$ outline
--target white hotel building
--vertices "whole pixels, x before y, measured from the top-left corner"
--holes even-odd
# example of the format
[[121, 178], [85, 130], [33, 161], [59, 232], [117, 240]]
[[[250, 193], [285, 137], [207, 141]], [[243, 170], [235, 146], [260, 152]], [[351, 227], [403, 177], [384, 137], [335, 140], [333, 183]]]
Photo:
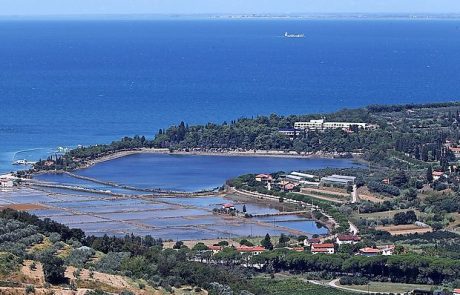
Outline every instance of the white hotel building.
[[295, 122], [294, 124], [294, 128], [296, 129], [311, 130], [315, 130], [338, 129], [349, 129], [353, 126], [357, 126], [358, 128], [365, 129], [370, 129], [375, 127], [375, 125], [371, 125], [366, 123], [342, 122], [325, 122], [323, 118], [319, 120], [311, 120], [308, 122]]

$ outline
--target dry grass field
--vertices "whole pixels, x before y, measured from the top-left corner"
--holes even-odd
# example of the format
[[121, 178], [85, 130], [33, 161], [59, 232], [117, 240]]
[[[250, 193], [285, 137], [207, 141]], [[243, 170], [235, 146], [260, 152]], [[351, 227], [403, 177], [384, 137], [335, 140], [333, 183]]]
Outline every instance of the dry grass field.
[[386, 231], [392, 235], [402, 235], [418, 233], [420, 234], [429, 232], [433, 231], [431, 227], [421, 227], [412, 224], [408, 225], [399, 225], [383, 226], [379, 226], [375, 228], [378, 230]]

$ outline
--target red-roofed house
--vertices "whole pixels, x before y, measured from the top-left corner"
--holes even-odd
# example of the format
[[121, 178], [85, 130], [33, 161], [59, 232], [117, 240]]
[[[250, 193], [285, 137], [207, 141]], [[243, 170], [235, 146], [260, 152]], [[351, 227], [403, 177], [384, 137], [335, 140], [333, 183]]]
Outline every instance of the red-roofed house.
[[221, 246], [213, 245], [209, 246], [208, 245], [208, 249], [212, 251], [214, 255], [215, 254], [219, 252], [223, 249]]
[[228, 203], [223, 205], [222, 204], [222, 209], [229, 210], [235, 210], [235, 208], [233, 204]]
[[367, 248], [363, 248], [359, 249], [359, 254], [363, 256], [367, 256], [367, 257], [380, 255], [383, 252], [379, 249], [371, 248], [369, 247], [365, 247]]
[[44, 166], [49, 167], [53, 165], [54, 165], [55, 162], [53, 161], [48, 160], [44, 162]]
[[334, 244], [330, 243], [321, 243], [319, 244], [312, 244], [311, 247], [311, 253], [315, 254], [320, 253], [330, 254], [334, 254], [335, 252]]
[[453, 295], [460, 295], [460, 289], [454, 289], [453, 291]]
[[245, 245], [236, 248], [237, 252], [253, 253], [251, 254], [256, 255], [257, 255], [267, 250], [263, 247], [259, 246], [243, 246]]
[[336, 241], [338, 245], [349, 244], [354, 244], [358, 243], [361, 239], [359, 236], [353, 235], [338, 235], [336, 239]]
[[270, 174], [258, 174], [257, 176], [256, 174], [255, 180], [259, 182], [263, 182], [265, 183], [272, 182], [273, 178]]
[[286, 185], [285, 184], [284, 189], [286, 191], [292, 191], [296, 186], [295, 184], [291, 183], [290, 183]]
[[460, 147], [449, 147], [449, 150], [452, 151], [456, 158], [460, 158]]
[[440, 171], [434, 171], [432, 172], [433, 180], [437, 180], [444, 175], [444, 172]]

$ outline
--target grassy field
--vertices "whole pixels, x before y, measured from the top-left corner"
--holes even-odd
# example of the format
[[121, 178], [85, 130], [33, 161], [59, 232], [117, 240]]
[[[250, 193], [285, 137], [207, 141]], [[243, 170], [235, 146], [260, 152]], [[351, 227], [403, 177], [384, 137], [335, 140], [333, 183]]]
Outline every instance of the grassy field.
[[[408, 284], [397, 283], [375, 282], [370, 282], [369, 287], [369, 292], [379, 292], [402, 293], [410, 291], [415, 289], [424, 290], [431, 290], [432, 286], [428, 285]], [[344, 287], [360, 290], [367, 291], [368, 289], [368, 285], [344, 285]]]
[[298, 279], [293, 278], [283, 279], [276, 279], [256, 278], [252, 281], [256, 285], [264, 287], [268, 291], [267, 295], [346, 295], [357, 294], [355, 293], [347, 292], [324, 286], [316, 285], [304, 282]]
[[417, 233], [420, 234], [433, 231], [431, 227], [419, 227], [415, 225], [409, 224], [407, 225], [399, 225], [383, 226], [379, 226], [374, 229], [379, 230], [385, 231], [391, 234], [392, 235], [400, 235], [413, 234]]

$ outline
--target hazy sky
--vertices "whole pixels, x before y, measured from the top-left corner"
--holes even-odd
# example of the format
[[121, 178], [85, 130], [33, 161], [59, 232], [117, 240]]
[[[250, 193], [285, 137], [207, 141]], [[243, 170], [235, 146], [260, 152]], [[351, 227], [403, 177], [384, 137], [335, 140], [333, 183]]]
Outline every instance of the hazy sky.
[[418, 13], [460, 13], [460, 0], [0, 0], [0, 15], [68, 15], [75, 14], [79, 15], [92, 14], [188, 14], [211, 13], [333, 13], [361, 12], [368, 13], [397, 13], [401, 12]]

